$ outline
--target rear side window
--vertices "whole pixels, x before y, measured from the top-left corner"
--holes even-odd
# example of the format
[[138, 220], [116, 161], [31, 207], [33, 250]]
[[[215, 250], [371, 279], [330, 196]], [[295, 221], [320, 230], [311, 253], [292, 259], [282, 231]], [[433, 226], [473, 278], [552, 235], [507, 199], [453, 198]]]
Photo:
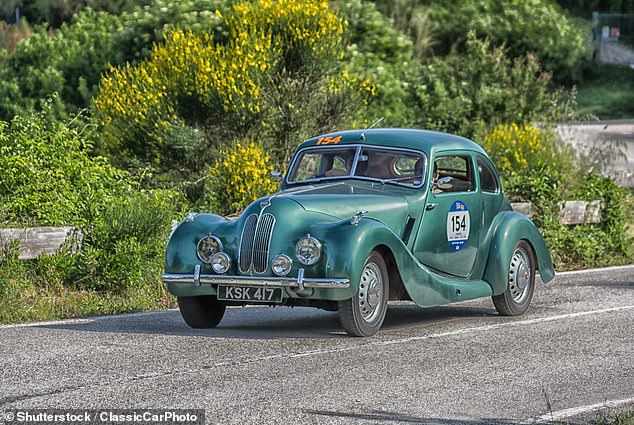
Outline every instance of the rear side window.
[[483, 192], [496, 193], [498, 192], [498, 185], [497, 180], [493, 171], [487, 162], [481, 158], [478, 158], [477, 160], [481, 191]]

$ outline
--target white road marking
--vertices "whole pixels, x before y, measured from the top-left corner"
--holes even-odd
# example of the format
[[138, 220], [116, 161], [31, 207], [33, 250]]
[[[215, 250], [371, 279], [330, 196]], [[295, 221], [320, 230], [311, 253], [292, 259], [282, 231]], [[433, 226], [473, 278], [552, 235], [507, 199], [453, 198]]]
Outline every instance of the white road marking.
[[465, 328], [452, 331], [399, 339], [380, 341], [373, 340], [373, 341], [356, 345], [326, 349], [310, 350], [291, 353], [282, 353], [253, 358], [215, 363], [208, 366], [204, 369], [212, 369], [224, 367], [255, 363], [264, 361], [295, 358], [308, 357], [327, 354], [342, 353], [372, 347], [390, 346], [433, 339], [493, 330], [504, 328], [571, 319], [586, 316], [625, 311], [634, 310], [634, 305], [573, 313], [561, 315], [503, 323], [476, 327]]
[[606, 402], [583, 406], [576, 407], [545, 414], [539, 417], [528, 419], [520, 424], [522, 425], [537, 424], [543, 424], [555, 422], [559, 422], [563, 419], [586, 413], [602, 410], [608, 408], [615, 408], [623, 405], [634, 404], [634, 397], [626, 399], [606, 401]]
[[394, 340], [384, 341], [380, 343], [376, 343], [376, 345], [388, 345], [399, 344], [414, 341], [424, 340], [475, 332], [480, 332], [508, 327], [511, 327], [542, 323], [600, 314], [609, 313], [618, 311], [633, 310], [634, 305], [615, 307], [611, 308], [596, 310], [571, 313], [561, 315], [544, 317], [532, 319], [515, 321], [462, 329], [441, 333], [406, 338]]
[[15, 324], [8, 324], [0, 325], [0, 329], [14, 328], [47, 326], [65, 324], [83, 324], [103, 320], [115, 320], [121, 318], [131, 318], [164, 314], [171, 311], [178, 311], [178, 309], [169, 309], [167, 310], [162, 310], [141, 312], [125, 313], [113, 315], [96, 316], [81, 318], [57, 320], [34, 322]]
[[[447, 332], [436, 333], [422, 336], [381, 341], [367, 338], [370, 342], [354, 345], [329, 349], [308, 350], [296, 352], [272, 354], [267, 356], [232, 360], [214, 363], [202, 367], [143, 374], [106, 382], [95, 385], [85, 385], [68, 390], [75, 391], [93, 387], [103, 386], [147, 379], [163, 379], [169, 376], [188, 374], [199, 374], [211, 370], [222, 368], [253, 364], [266, 361], [308, 357], [336, 353], [342, 353], [372, 347], [390, 346], [400, 344], [405, 344], [410, 342], [468, 334], [476, 332], [484, 332], [504, 328], [571, 319], [586, 316], [634, 310], [634, 305], [629, 305], [618, 307], [573, 313], [547, 317], [501, 323], [490, 325], [466, 328]], [[64, 322], [82, 323], [92, 319], [75, 319]], [[31, 396], [29, 399], [35, 399], [48, 396], [48, 394]], [[26, 325], [7, 325], [13, 327], [36, 326], [36, 323]], [[61, 322], [40, 322], [44, 324], [55, 324]], [[147, 315], [156, 314], [161, 312], [148, 312]]]
[[626, 270], [631, 269], [634, 275], [634, 263], [633, 265], [615, 266], [603, 268], [589, 269], [571, 271], [559, 272], [556, 273], [556, 276], [564, 276], [591, 273], [608, 272]]

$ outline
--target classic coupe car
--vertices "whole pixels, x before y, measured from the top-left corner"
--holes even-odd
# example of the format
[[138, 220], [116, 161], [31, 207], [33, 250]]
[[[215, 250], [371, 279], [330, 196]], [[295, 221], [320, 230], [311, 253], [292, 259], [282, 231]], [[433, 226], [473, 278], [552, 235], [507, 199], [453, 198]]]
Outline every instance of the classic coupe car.
[[253, 202], [239, 218], [230, 220], [216, 215], [190, 213], [171, 235], [167, 249], [163, 279], [171, 293], [177, 296], [181, 314], [187, 324], [195, 328], [215, 327], [222, 320], [226, 306], [253, 304], [308, 306], [338, 311], [342, 327], [352, 336], [371, 336], [381, 329], [390, 300], [411, 300], [421, 308], [491, 296], [500, 315], [520, 315], [528, 309], [534, 291], [536, 270], [544, 282], [551, 281], [555, 273], [548, 250], [541, 235], [529, 218], [512, 210], [504, 197], [495, 167], [483, 149], [471, 140], [439, 132], [405, 129], [371, 129], [338, 132], [309, 139], [299, 146], [277, 193]]

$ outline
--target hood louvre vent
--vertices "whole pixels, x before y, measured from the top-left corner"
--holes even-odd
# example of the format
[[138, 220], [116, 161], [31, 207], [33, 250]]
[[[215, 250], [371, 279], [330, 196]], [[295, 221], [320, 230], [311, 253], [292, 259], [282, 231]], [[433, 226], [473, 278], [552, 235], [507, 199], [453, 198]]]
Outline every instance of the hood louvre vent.
[[270, 245], [273, 230], [276, 220], [272, 214], [266, 213], [259, 217], [255, 214], [250, 215], [246, 220], [241, 237], [239, 259], [239, 264], [240, 272], [247, 273], [252, 270], [256, 273], [261, 274], [267, 270]]

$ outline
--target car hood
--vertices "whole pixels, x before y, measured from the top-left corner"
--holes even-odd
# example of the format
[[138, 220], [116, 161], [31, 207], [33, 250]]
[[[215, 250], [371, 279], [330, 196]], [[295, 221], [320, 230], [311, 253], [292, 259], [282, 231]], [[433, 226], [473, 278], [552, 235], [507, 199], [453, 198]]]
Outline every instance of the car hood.
[[367, 211], [366, 216], [374, 218], [385, 223], [397, 234], [401, 231], [407, 219], [408, 211], [408, 203], [405, 197], [397, 193], [385, 191], [391, 186], [381, 185], [375, 188], [366, 183], [335, 182], [335, 183], [306, 186], [299, 188], [288, 189], [276, 195], [275, 198], [284, 198], [295, 201], [307, 211], [323, 213], [339, 219], [349, 218], [359, 211]]

